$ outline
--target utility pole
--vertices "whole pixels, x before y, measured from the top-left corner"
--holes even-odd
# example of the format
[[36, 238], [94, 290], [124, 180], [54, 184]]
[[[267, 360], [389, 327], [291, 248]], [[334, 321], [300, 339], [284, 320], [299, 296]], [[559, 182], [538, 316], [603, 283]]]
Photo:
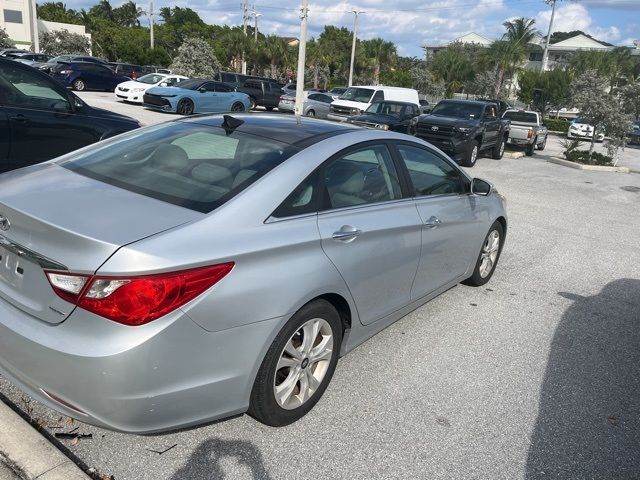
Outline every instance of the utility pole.
[[253, 11], [254, 21], [255, 21], [254, 26], [254, 39], [256, 44], [257, 44], [258, 38], [258, 18], [263, 15], [255, 11]]
[[353, 40], [352, 47], [350, 67], [349, 74], [348, 86], [350, 87], [352, 86], [355, 55], [356, 46], [357, 30], [357, 25], [358, 15], [365, 12], [354, 10], [352, 12], [355, 16], [354, 21]]
[[149, 11], [148, 13], [150, 26], [150, 45], [151, 49], [154, 49], [155, 42], [154, 41], [154, 19], [153, 2], [150, 2]]
[[[243, 29], [244, 35], [246, 38], [247, 34], [248, 11], [248, 0], [243, 0]], [[244, 48], [243, 47], [242, 56], [242, 74], [246, 75], [246, 71], [247, 67]]]
[[308, 0], [303, 0], [300, 14], [301, 22], [299, 45], [298, 66], [296, 86], [296, 91], [295, 114], [298, 118], [303, 114], [304, 92], [304, 83], [306, 59], [307, 24], [308, 14]]
[[548, 60], [548, 49], [552, 32], [553, 25], [555, 13], [556, 1], [558, 0], [548, 0], [547, 3], [552, 3], [552, 11], [549, 26], [548, 33], [546, 39], [544, 51], [543, 55], [541, 71], [543, 72], [546, 71]]

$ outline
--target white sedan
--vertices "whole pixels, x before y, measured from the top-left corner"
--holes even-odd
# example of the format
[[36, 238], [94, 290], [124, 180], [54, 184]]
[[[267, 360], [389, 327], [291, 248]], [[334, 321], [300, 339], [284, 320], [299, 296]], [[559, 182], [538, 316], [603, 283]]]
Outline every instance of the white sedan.
[[[591, 139], [594, 134], [594, 127], [578, 118], [571, 122], [566, 136], [570, 139]], [[604, 132], [597, 132], [595, 141], [602, 142], [604, 139]]]
[[151, 73], [141, 77], [136, 80], [132, 80], [121, 83], [117, 86], [114, 92], [115, 98], [122, 101], [142, 104], [144, 93], [150, 88], [157, 86], [165, 87], [178, 85], [181, 82], [188, 79], [188, 77], [173, 74]]

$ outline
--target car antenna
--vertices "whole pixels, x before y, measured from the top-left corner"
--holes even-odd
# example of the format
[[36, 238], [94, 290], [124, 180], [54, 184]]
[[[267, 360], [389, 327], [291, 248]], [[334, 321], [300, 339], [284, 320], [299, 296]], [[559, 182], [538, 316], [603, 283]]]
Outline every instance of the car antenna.
[[237, 128], [244, 123], [244, 120], [239, 119], [235, 118], [230, 115], [223, 115], [224, 122], [223, 120], [222, 127], [225, 129], [226, 135], [230, 135]]

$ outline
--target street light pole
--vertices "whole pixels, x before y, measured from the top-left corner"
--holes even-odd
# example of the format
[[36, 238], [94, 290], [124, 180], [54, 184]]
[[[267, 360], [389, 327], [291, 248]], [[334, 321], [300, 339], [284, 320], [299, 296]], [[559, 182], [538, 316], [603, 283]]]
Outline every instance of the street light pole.
[[308, 0], [303, 0], [300, 14], [301, 22], [299, 46], [297, 79], [296, 82], [296, 91], [295, 114], [298, 118], [303, 114], [304, 90], [304, 83], [306, 59], [307, 24], [308, 14]]
[[255, 22], [254, 27], [254, 36], [255, 42], [257, 45], [258, 37], [258, 18], [263, 15], [254, 11], [254, 18]]
[[354, 65], [356, 45], [357, 33], [357, 25], [358, 15], [365, 12], [354, 10], [351, 12], [355, 14], [354, 23], [353, 38], [352, 47], [350, 67], [348, 85], [350, 87], [352, 86], [353, 76]]
[[154, 22], [153, 18], [154, 14], [153, 7], [153, 2], [150, 2], [149, 10], [148, 17], [149, 15], [150, 29], [150, 46], [152, 50], [154, 47]]
[[550, 3], [552, 3], [552, 11], [549, 26], [548, 33], [546, 39], [544, 51], [543, 55], [541, 71], [543, 72], [547, 70], [548, 56], [548, 49], [552, 32], [553, 25], [555, 13], [556, 4], [556, 0], [549, 0]]

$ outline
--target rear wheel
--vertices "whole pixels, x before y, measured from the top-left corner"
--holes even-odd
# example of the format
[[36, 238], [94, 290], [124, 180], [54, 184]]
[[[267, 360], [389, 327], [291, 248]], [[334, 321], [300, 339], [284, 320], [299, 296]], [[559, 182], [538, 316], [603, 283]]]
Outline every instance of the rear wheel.
[[243, 104], [240, 102], [236, 102], [232, 105], [231, 110], [233, 112], [244, 112], [245, 108]]
[[85, 82], [81, 79], [77, 79], [73, 82], [72, 86], [74, 90], [78, 91], [82, 91], [86, 90], [86, 86]]
[[255, 109], [257, 105], [256, 100], [254, 97], [250, 97], [250, 109], [253, 110]]
[[472, 276], [462, 283], [472, 286], [481, 286], [487, 283], [491, 278], [494, 272], [500, 256], [504, 240], [504, 228], [500, 222], [496, 221], [491, 227], [483, 243], [482, 248], [477, 260]]
[[274, 109], [274, 107], [265, 107], [267, 111], [273, 111]]
[[314, 117], [316, 116], [315, 111], [311, 109], [312, 110], [309, 110], [306, 114], [306, 116], [310, 117]]
[[503, 137], [501, 137], [498, 142], [494, 147], [492, 150], [492, 158], [498, 160], [502, 158], [504, 154], [506, 142], [506, 139]]
[[287, 323], [277, 335], [267, 353], [258, 372], [252, 391], [248, 413], [261, 422], [273, 426], [284, 426], [294, 422], [306, 414], [320, 399], [331, 379], [337, 363], [342, 337], [342, 327], [339, 314], [331, 304], [324, 300], [316, 300], [302, 307]]
[[537, 139], [534, 139], [533, 143], [527, 145], [525, 149], [525, 155], [530, 156], [531, 156], [534, 154], [534, 150]]
[[539, 151], [543, 151], [545, 149], [547, 140], [547, 136], [545, 136], [542, 142], [536, 147]]
[[467, 151], [462, 159], [461, 164], [466, 167], [472, 167], [475, 165], [479, 151], [479, 146], [478, 142], [474, 140], [469, 145]]
[[194, 110], [194, 106], [193, 102], [189, 99], [182, 99], [178, 102], [177, 109], [177, 113], [183, 115], [187, 116], [193, 114]]

